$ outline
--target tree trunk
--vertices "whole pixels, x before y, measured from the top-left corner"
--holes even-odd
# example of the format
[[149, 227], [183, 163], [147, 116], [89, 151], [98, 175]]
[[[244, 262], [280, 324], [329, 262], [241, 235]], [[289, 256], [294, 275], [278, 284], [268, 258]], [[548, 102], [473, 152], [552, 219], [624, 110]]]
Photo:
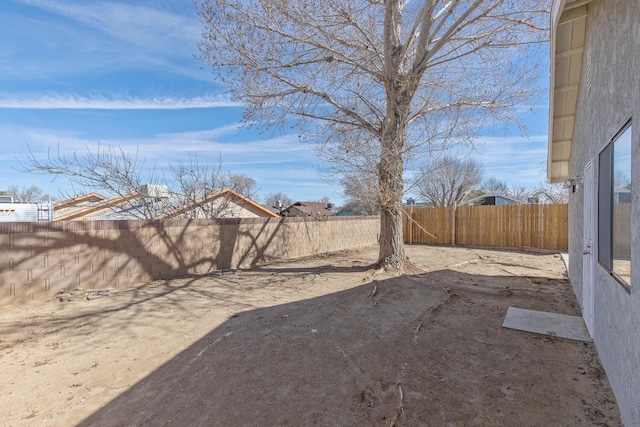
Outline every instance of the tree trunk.
[[406, 260], [406, 256], [404, 252], [402, 206], [396, 207], [381, 208], [381, 226], [380, 231], [379, 258], [378, 264], [382, 267], [395, 269], [402, 271]]
[[410, 97], [404, 96], [406, 92], [399, 96], [389, 96], [389, 103], [388, 112], [381, 137], [381, 157], [378, 166], [378, 175], [381, 199], [381, 223], [378, 265], [385, 268], [392, 268], [402, 271], [407, 259], [405, 255], [403, 237], [402, 198], [404, 191], [402, 148], [404, 144], [405, 130], [409, 108]]

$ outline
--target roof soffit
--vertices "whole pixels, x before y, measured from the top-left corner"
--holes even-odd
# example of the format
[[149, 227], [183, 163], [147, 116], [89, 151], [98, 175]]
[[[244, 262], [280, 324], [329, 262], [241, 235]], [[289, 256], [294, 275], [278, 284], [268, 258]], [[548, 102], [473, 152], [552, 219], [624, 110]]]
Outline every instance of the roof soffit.
[[569, 176], [569, 159], [573, 140], [578, 94], [581, 82], [584, 46], [586, 37], [587, 5], [590, 0], [557, 0], [553, 2], [551, 21], [551, 74], [549, 120], [549, 139], [547, 172], [549, 183], [561, 183]]

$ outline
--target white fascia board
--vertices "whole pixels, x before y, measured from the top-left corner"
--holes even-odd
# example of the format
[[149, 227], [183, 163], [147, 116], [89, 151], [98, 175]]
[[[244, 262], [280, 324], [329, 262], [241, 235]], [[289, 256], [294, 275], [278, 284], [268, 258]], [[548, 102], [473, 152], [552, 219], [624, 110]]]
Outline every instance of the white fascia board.
[[552, 162], [552, 149], [554, 106], [555, 69], [556, 43], [556, 31], [566, 0], [554, 0], [552, 6], [550, 27], [550, 79], [549, 102], [548, 150], [547, 167], [547, 178], [548, 182], [552, 182], [553, 178], [551, 175], [552, 170], [551, 166]]

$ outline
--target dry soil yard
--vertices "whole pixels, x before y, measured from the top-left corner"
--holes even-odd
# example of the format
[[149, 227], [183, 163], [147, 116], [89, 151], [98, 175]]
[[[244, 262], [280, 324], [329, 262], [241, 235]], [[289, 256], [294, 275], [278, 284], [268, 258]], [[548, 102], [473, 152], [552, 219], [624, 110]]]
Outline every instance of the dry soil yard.
[[376, 247], [276, 264], [233, 274], [160, 281], [142, 287], [110, 289], [110, 296], [90, 301], [51, 301], [2, 307], [0, 317], [0, 426], [136, 425], [218, 425], [222, 426], [311, 425], [339, 426], [524, 425], [620, 425], [617, 407], [592, 345], [501, 328], [508, 306], [576, 315], [580, 311], [569, 286], [560, 255], [467, 248], [412, 246], [407, 251], [416, 268], [415, 274], [398, 277], [375, 273], [369, 266], [376, 258]]

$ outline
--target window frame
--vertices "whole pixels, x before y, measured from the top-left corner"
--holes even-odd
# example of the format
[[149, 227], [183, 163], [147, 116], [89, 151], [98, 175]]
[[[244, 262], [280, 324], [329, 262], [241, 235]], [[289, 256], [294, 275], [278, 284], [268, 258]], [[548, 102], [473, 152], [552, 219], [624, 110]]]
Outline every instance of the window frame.
[[614, 197], [615, 193], [614, 188], [614, 149], [615, 143], [628, 129], [631, 133], [631, 149], [633, 149], [633, 134], [632, 119], [629, 119], [598, 153], [597, 190], [597, 263], [601, 268], [629, 293], [631, 292], [631, 283], [629, 283], [614, 271], [614, 255], [613, 251], [614, 241]]

